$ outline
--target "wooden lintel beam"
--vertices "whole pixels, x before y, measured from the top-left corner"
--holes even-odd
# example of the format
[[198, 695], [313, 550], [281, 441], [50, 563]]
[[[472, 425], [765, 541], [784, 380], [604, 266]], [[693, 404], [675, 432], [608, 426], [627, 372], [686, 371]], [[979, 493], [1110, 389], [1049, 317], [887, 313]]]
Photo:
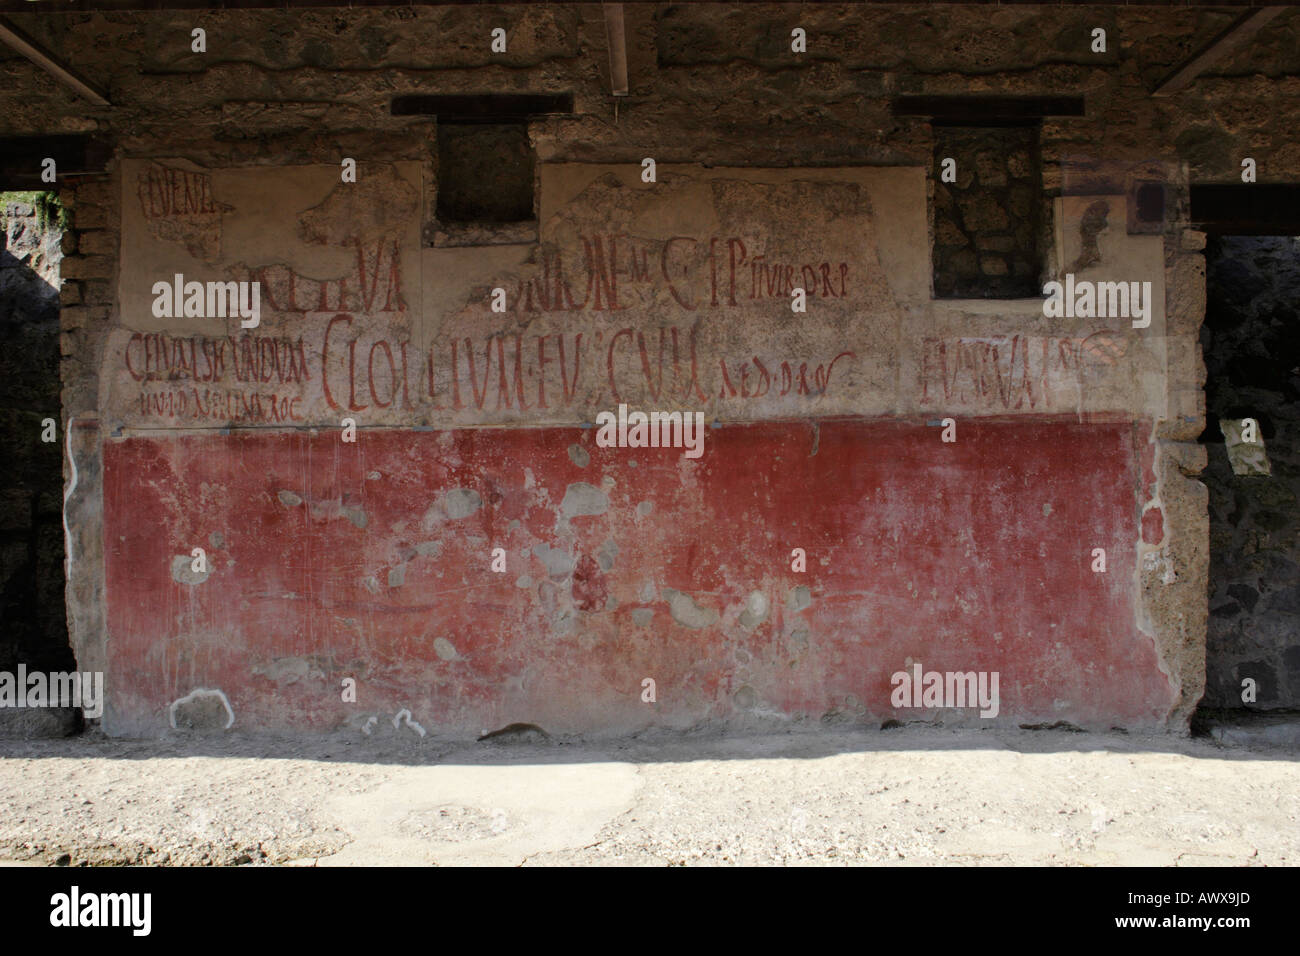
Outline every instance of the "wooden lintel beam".
[[574, 108], [574, 98], [571, 92], [557, 93], [423, 94], [405, 94], [392, 98], [391, 113], [395, 116], [435, 115], [440, 123], [498, 123], [527, 121], [535, 117], [550, 115], [572, 115]]
[[0, 137], [0, 190], [45, 190], [53, 188], [41, 178], [43, 159], [55, 160], [59, 184], [78, 176], [100, 176], [105, 173], [114, 151], [112, 141], [85, 134], [47, 134], [43, 135]]
[[1196, 228], [1208, 233], [1222, 235], [1286, 236], [1291, 237], [1300, 235], [1300, 186], [1285, 184], [1261, 183], [1247, 184], [1230, 183], [1226, 184], [1191, 184], [1190, 189], [1190, 219]]
[[8, 22], [0, 20], [0, 41], [7, 45], [53, 75], [60, 81], [96, 105], [105, 107], [112, 106], [103, 92], [62, 64], [53, 56]]
[[624, 96], [628, 94], [628, 70], [623, 3], [603, 3], [609, 54], [611, 86], [612, 96]]
[[1224, 31], [1170, 74], [1153, 92], [1152, 96], [1167, 96], [1182, 90], [1206, 69], [1222, 58], [1234, 52], [1246, 43], [1262, 28], [1288, 8], [1281, 6], [1269, 6], [1252, 9], [1240, 17]]
[[1013, 96], [976, 94], [950, 96], [936, 95], [904, 95], [895, 97], [891, 105], [894, 116], [916, 116], [929, 118], [933, 123], [981, 125], [1013, 125], [1021, 123], [1034, 123], [1048, 117], [1085, 116], [1084, 98], [1076, 96]]

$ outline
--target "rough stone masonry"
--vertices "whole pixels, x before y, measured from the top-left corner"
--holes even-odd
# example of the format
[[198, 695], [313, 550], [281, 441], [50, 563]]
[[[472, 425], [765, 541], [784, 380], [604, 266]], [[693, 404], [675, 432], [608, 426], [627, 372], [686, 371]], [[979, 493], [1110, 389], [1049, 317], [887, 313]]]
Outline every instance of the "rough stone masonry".
[[[1236, 16], [1213, 8], [627, 4], [628, 96], [612, 97], [599, 4], [281, 10], [21, 13], [11, 19], [45, 48], [95, 78], [112, 105], [92, 108], [24, 59], [2, 53], [4, 136], [92, 132], [113, 145], [106, 172], [59, 182], [73, 220], [62, 268], [62, 426], [69, 436], [67, 621], [79, 669], [107, 671], [105, 730], [149, 734], [176, 721], [175, 703], [203, 689], [213, 728], [363, 730], [379, 719], [462, 736], [517, 721], [594, 735], [713, 723], [906, 720], [1182, 730], [1205, 690], [1208, 544], [1200, 326], [1205, 312], [1204, 235], [1188, 226], [1191, 182], [1238, 182], [1244, 155], [1273, 183], [1295, 179], [1300, 142], [1277, 105], [1300, 90], [1293, 15], [1174, 97], [1151, 97], [1152, 87]], [[973, 96], [1082, 96], [1082, 110], [967, 135], [898, 106], [899, 98]], [[646, 413], [702, 413], [710, 426], [698, 461], [673, 448], [600, 447], [591, 423], [621, 404]], [[1038, 288], [1069, 273], [1084, 282], [1151, 283], [1149, 326], [1093, 314], [1047, 317]], [[947, 705], [893, 706], [890, 677], [920, 664], [926, 671], [1000, 674], [997, 718]], [[196, 283], [259, 284], [259, 325], [188, 309], [155, 316], [152, 288], [177, 276]], [[396, 98], [485, 93], [572, 96], [571, 108], [478, 116], [479, 134], [449, 104], [399, 109]], [[1137, 215], [1137, 190], [1156, 183], [1166, 201], [1154, 224]], [[790, 50], [793, 27], [807, 30], [807, 53]]]

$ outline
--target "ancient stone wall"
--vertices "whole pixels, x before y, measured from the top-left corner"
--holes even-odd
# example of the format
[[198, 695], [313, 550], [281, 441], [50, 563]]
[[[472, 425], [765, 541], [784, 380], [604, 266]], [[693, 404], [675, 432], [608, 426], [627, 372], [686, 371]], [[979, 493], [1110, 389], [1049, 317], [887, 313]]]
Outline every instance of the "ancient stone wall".
[[[1039, 226], [1046, 204], [1042, 192], [1037, 127], [972, 128], [935, 126], [934, 168], [941, 170], [946, 160], [954, 163], [953, 183], [945, 182], [942, 176], [934, 183], [934, 288], [936, 296], [958, 298], [967, 297], [1010, 298], [1036, 296], [1040, 289], [1041, 257]], [[966, 159], [959, 170], [954, 166], [957, 155]]]
[[[20, 663], [32, 669], [58, 670], [72, 666], [64, 608], [64, 589], [59, 378], [59, 269], [61, 254], [59, 208], [48, 193], [10, 193], [0, 195], [0, 427], [7, 438], [0, 473], [0, 612], [5, 624], [0, 640], [0, 670], [13, 672]], [[22, 712], [0, 711], [0, 730], [16, 724], [24, 731], [66, 732], [74, 722], [71, 712]]]
[[[633, 673], [647, 659], [688, 691], [652, 719], [684, 723], [742, 713], [865, 718], [890, 713], [887, 673], [905, 658], [956, 667], [1009, 661], [1008, 645], [1027, 651], [1003, 719], [1182, 727], [1204, 687], [1203, 237], [1187, 229], [1187, 181], [1237, 181], [1242, 156], [1256, 158], [1262, 181], [1286, 181], [1300, 168], [1300, 140], [1276, 110], [1300, 86], [1296, 17], [1279, 18], [1242, 64], [1230, 58], [1165, 100], [1149, 92], [1184, 57], [1223, 29], [1235, 11], [1131, 8], [628, 5], [629, 97], [609, 97], [603, 20], [598, 5], [119, 13], [16, 17], [55, 53], [74, 57], [110, 91], [113, 107], [87, 110], [23, 60], [0, 59], [5, 78], [28, 92], [5, 113], [8, 133], [98, 131], [118, 146], [109, 175], [65, 191], [76, 231], [64, 272], [63, 402], [78, 470], [68, 509], [74, 554], [68, 599], [77, 654], [108, 667], [105, 640], [128, 634], [120, 728], [166, 719], [162, 703], [209, 679], [244, 689], [237, 711], [267, 723], [332, 723], [336, 684], [378, 640], [393, 660], [419, 661], [384, 677], [385, 707], [413, 700], [451, 726], [545, 710], [574, 727], [633, 726], [650, 718]], [[1037, 133], [1041, 179], [1030, 217], [1041, 262], [1000, 261], [1025, 286], [1071, 274], [1082, 282], [1151, 282], [1150, 318], [1047, 317], [1041, 297], [990, 299], [993, 241], [1027, 242], [1014, 207], [1004, 229], [985, 237], [988, 266], [943, 289], [934, 279], [951, 243], [938, 182], [938, 138], [925, 117], [894, 116], [893, 96], [979, 93], [1084, 95], [1084, 117], [1046, 117]], [[791, 576], [789, 533], [771, 527], [773, 555], [736, 530], [765, 516], [778, 485], [732, 487], [739, 463], [654, 472], [650, 460], [599, 461], [582, 426], [618, 403], [700, 411], [717, 443], [784, 462], [792, 422], [808, 430], [806, 485], [836, 514], [805, 580]], [[438, 195], [473, 133], [439, 131], [436, 118], [392, 114], [394, 95], [484, 91], [574, 94], [574, 112], [529, 121], [536, 234], [485, 231], [481, 243], [446, 242], [443, 217], [463, 214], [460, 197]], [[1008, 537], [931, 551], [967, 519], [953, 498], [938, 512], [914, 498], [946, 466], [918, 450], [951, 416], [967, 449], [951, 463], [958, 486], [1006, 487], [995, 508]], [[153, 282], [259, 281], [267, 294], [259, 328], [153, 312]], [[907, 612], [986, 561], [1004, 594], [962, 594], [942, 642]], [[355, 419], [384, 465], [316, 474], [344, 416]], [[1010, 467], [1047, 468], [1019, 443], [1024, 433], [1054, 448], [1062, 468], [1013, 492], [990, 473], [1002, 447], [1020, 449]], [[334, 563], [256, 589], [237, 569], [290, 563], [334, 534]], [[677, 502], [701, 541], [677, 541], [635, 474]], [[498, 576], [478, 569], [505, 547], [509, 574], [533, 598], [449, 598], [490, 593]], [[894, 469], [837, 483], [834, 464], [891, 448]], [[956, 155], [959, 174], [995, 186], [1001, 170], [980, 147]], [[218, 559], [211, 577], [192, 581], [174, 561], [205, 541]], [[1167, 197], [1154, 226], [1134, 216], [1136, 189], [1158, 183]], [[268, 470], [251, 485], [224, 465], [248, 442]], [[562, 642], [537, 664], [520, 637], [534, 627]], [[133, 591], [132, 575], [164, 594], [167, 621]], [[390, 602], [425, 623], [389, 632]], [[420, 485], [407, 458], [448, 461]], [[535, 431], [561, 459], [533, 465]], [[823, 456], [821, 440], [847, 442], [858, 456]], [[796, 285], [810, 294], [806, 314], [790, 311]], [[507, 29], [506, 53], [492, 53], [489, 31]], [[810, 46], [794, 55], [787, 41], [801, 25]], [[358, 162], [354, 185], [339, 179], [346, 156]], [[191, 29], [202, 27], [207, 52], [190, 51]], [[1107, 50], [1093, 52], [1091, 33], [1107, 29]], [[1000, 605], [1014, 598], [1031, 610], [1023, 619]], [[1108, 551], [1108, 571], [1092, 570], [1096, 548]], [[505, 313], [492, 311], [494, 289], [504, 289]]]
[[[1294, 708], [1300, 705], [1300, 636], [1300, 454], [1296, 437], [1300, 426], [1300, 381], [1295, 334], [1300, 297], [1300, 240], [1288, 237], [1216, 237], [1207, 250], [1209, 299], [1202, 337], [1208, 370], [1207, 410], [1212, 422], [1204, 438], [1210, 459], [1204, 479], [1209, 491], [1211, 531], [1210, 610], [1207, 644], [1207, 705], [1232, 708]], [[1265, 463], [1261, 467], [1244, 454], [1234, 469], [1223, 427], [1236, 444], [1241, 420], [1249, 418], [1256, 420]], [[1244, 679], [1255, 681], [1254, 701], [1243, 701]]]

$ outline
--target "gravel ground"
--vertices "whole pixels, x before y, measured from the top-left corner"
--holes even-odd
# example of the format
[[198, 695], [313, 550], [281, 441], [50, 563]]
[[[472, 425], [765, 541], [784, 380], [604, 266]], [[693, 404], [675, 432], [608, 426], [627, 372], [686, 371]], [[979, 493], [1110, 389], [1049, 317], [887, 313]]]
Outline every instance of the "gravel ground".
[[304, 865], [440, 864], [568, 865], [965, 864], [1295, 865], [1300, 859], [1300, 754], [1293, 749], [1256, 749], [1176, 736], [910, 728], [743, 736], [666, 734], [623, 741], [515, 740], [470, 743], [409, 736], [285, 739], [233, 735], [123, 742], [92, 734], [64, 740], [0, 741], [0, 860], [41, 864]]

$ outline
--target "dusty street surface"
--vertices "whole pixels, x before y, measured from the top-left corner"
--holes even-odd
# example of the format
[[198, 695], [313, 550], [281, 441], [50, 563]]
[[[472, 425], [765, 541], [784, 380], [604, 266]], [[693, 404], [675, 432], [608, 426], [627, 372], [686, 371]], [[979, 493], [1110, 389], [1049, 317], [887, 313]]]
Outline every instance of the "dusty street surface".
[[991, 731], [912, 727], [887, 731], [865, 730], [738, 737], [669, 735], [614, 742], [462, 743], [403, 737], [321, 738], [307, 743], [239, 736], [130, 741], [85, 737], [59, 741], [0, 741], [0, 859], [38, 863], [289, 863], [303, 865], [432, 864], [1063, 864], [1294, 865], [1300, 861], [1300, 755], [1293, 750], [1225, 747], [1210, 740], [1046, 731]]

